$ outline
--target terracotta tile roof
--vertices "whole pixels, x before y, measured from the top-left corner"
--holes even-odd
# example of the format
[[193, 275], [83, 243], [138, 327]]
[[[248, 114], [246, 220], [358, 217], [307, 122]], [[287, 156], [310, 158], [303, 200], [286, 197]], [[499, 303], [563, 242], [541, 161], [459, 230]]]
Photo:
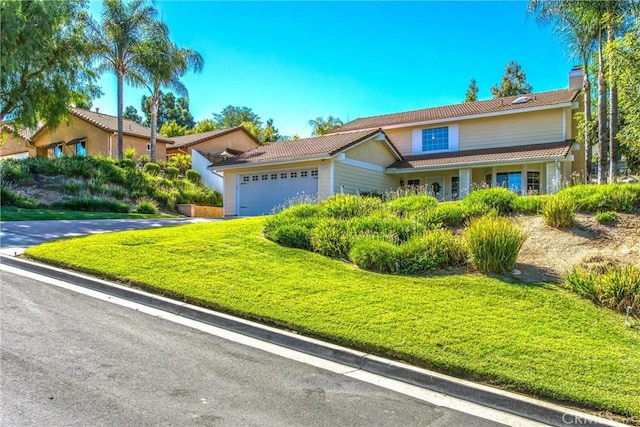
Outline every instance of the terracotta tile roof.
[[220, 129], [194, 134], [174, 137], [172, 138], [175, 143], [173, 147], [178, 148], [191, 146], [199, 143], [238, 131], [243, 131], [259, 144], [259, 141], [255, 137], [255, 136], [248, 131], [242, 126], [232, 128]]
[[24, 141], [31, 142], [34, 135], [35, 135], [45, 126], [42, 124], [38, 124], [38, 127], [34, 129], [23, 129], [25, 128], [15, 129], [12, 125], [6, 124], [2, 124], [2, 128], [9, 132], [17, 134], [17, 136], [24, 140]]
[[468, 166], [483, 164], [506, 163], [519, 161], [553, 159], [566, 157], [569, 153], [574, 142], [573, 139], [561, 142], [483, 149], [412, 156], [405, 156], [404, 160], [395, 162], [387, 169], [401, 169], [406, 172], [406, 169], [421, 169]]
[[518, 96], [508, 97], [430, 108], [398, 113], [361, 118], [352, 121], [338, 128], [333, 132], [343, 132], [363, 129], [382, 128], [388, 126], [435, 120], [441, 120], [453, 118], [486, 114], [533, 108], [573, 102], [580, 90], [564, 89], [527, 95], [530, 99], [527, 103], [511, 104]]
[[[240, 154], [217, 165], [217, 166], [246, 165], [258, 164], [265, 162], [274, 162], [281, 160], [329, 157], [343, 150], [380, 132], [380, 129], [343, 133], [334, 133], [322, 136], [281, 142], [276, 142], [258, 147]], [[395, 151], [397, 151], [393, 145], [388, 141]]]
[[[108, 132], [117, 132], [117, 118], [118, 117], [83, 109], [75, 108], [70, 108], [71, 114], [96, 126]], [[123, 134], [145, 138], [150, 138], [151, 134], [150, 129], [128, 119], [123, 119]], [[173, 140], [157, 133], [157, 141], [173, 144]]]

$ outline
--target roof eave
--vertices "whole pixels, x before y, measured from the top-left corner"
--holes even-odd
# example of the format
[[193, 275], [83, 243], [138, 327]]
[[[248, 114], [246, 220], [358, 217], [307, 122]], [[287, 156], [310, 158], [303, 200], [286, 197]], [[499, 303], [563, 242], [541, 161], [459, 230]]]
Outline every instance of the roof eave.
[[557, 156], [553, 156], [526, 159], [507, 160], [496, 162], [495, 161], [489, 162], [467, 163], [454, 163], [446, 165], [429, 166], [410, 168], [388, 168], [384, 171], [391, 174], [437, 171], [455, 169], [464, 169], [480, 167], [486, 167], [499, 166], [507, 164], [512, 165], [549, 162], [550, 161], [558, 161], [566, 159], [567, 155], [561, 155]]
[[296, 163], [307, 161], [318, 160], [327, 160], [333, 157], [329, 154], [326, 153], [318, 155], [313, 155], [290, 158], [276, 159], [252, 163], [237, 163], [229, 165], [213, 165], [208, 167], [207, 169], [214, 170], [224, 170], [246, 168], [251, 168], [269, 165], [287, 164]]

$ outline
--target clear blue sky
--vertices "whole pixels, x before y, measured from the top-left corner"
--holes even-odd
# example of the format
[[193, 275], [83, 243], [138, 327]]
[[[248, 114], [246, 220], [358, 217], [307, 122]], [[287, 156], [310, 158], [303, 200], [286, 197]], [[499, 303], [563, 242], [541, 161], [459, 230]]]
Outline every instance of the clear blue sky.
[[[189, 74], [182, 79], [189, 91], [190, 110], [196, 120], [209, 118], [227, 105], [250, 106], [264, 121], [271, 117], [282, 135], [310, 135], [309, 118], [332, 115], [346, 121], [361, 117], [463, 102], [471, 78], [475, 78], [480, 89], [479, 99], [491, 98], [490, 87], [499, 81], [508, 62], [514, 60], [521, 64], [535, 92], [568, 87], [568, 72], [575, 62], [551, 30], [536, 24], [526, 13], [527, 1], [475, 2], [267, 2], [155, 1], [160, 16], [168, 25], [173, 39], [178, 45], [198, 50], [206, 61], [202, 74]], [[116, 79], [110, 73], [99, 80], [104, 95], [93, 104], [106, 113], [116, 114]], [[125, 106], [132, 105], [140, 111], [140, 98], [147, 91], [125, 87]], [[92, 2], [91, 13], [99, 13], [102, 2]]]

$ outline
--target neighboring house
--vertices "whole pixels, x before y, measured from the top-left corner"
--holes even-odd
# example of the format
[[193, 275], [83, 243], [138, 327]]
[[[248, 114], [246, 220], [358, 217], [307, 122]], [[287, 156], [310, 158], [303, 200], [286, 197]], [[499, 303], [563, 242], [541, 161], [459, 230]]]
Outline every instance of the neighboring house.
[[584, 174], [584, 149], [574, 142], [578, 127], [572, 115], [580, 109], [580, 89], [582, 85], [582, 72], [573, 69], [569, 76], [569, 89], [551, 91], [357, 119], [324, 136], [272, 144], [259, 147], [231, 158], [210, 168], [225, 174], [224, 215], [253, 215], [267, 213], [290, 198], [302, 193], [327, 197], [337, 193], [382, 192], [406, 186], [422, 186], [441, 200], [462, 198], [475, 188], [482, 186], [502, 186], [522, 194], [553, 193], [576, 174]]
[[35, 156], [36, 150], [35, 146], [32, 145], [31, 138], [36, 131], [22, 130], [15, 131], [8, 125], [2, 125], [0, 129], [0, 159], [15, 158], [23, 158]]
[[[68, 121], [61, 123], [57, 128], [53, 129], [42, 127], [30, 138], [36, 149], [36, 156], [56, 157], [68, 155], [118, 157], [117, 139], [117, 117], [93, 111], [71, 107]], [[128, 119], [123, 119], [123, 148], [133, 147], [138, 155], [150, 154], [150, 129]], [[168, 144], [173, 144], [173, 140], [158, 134], [156, 146], [156, 155], [158, 159], [166, 159], [166, 148]]]
[[241, 153], [257, 147], [261, 144], [252, 134], [243, 127], [220, 129], [196, 134], [173, 137], [174, 144], [167, 148], [167, 158], [180, 153], [192, 155], [192, 168], [201, 174], [204, 185], [219, 192], [224, 195], [223, 174], [211, 171], [208, 167]]

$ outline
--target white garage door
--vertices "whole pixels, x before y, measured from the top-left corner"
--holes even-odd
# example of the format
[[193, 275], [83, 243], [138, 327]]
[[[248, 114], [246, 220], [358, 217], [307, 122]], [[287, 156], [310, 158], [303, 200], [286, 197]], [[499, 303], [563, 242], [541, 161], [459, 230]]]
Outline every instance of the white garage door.
[[307, 168], [305, 169], [259, 172], [239, 176], [240, 183], [238, 191], [239, 209], [239, 215], [244, 216], [267, 214], [290, 199], [303, 194], [316, 196], [318, 192], [318, 168]]

